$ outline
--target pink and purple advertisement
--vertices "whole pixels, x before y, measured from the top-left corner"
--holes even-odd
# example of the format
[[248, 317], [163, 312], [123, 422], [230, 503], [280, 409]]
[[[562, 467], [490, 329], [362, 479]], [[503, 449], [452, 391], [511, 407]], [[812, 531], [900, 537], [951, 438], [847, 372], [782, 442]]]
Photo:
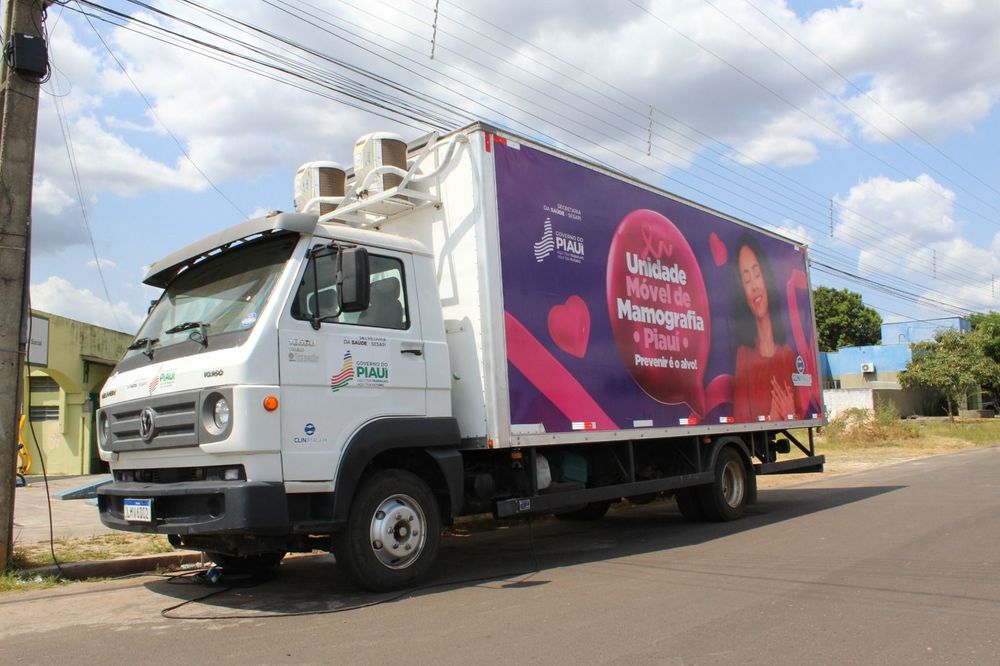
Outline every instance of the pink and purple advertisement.
[[498, 139], [490, 145], [495, 157], [511, 415], [512, 424], [540, 424], [549, 432], [820, 420], [822, 411], [804, 248], [683, 203], [526, 146]]

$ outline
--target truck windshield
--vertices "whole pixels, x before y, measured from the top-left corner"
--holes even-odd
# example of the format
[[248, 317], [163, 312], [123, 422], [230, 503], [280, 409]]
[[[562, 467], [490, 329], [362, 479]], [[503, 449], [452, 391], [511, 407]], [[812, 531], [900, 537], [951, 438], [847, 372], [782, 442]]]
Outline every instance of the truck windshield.
[[282, 234], [256, 240], [219, 254], [187, 269], [169, 284], [153, 308], [122, 361], [143, 362], [164, 360], [194, 353], [207, 346], [216, 349], [240, 345], [255, 324], [273, 287], [299, 238], [297, 234]]

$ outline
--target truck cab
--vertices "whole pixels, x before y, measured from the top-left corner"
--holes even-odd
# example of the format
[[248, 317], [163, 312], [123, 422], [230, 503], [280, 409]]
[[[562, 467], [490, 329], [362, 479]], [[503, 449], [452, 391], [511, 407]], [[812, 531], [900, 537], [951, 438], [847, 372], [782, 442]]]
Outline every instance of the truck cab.
[[177, 545], [204, 550], [232, 565], [273, 560], [287, 550], [312, 548], [312, 534], [332, 532], [347, 521], [347, 506], [337, 507], [334, 490], [338, 486], [353, 494], [361, 471], [341, 462], [350, 447], [355, 465], [367, 465], [380, 448], [397, 439], [446, 447], [457, 443], [457, 427], [451, 413], [447, 349], [430, 252], [415, 240], [338, 225], [318, 225], [317, 215], [278, 214], [236, 226], [177, 252], [151, 268], [146, 283], [166, 288], [102, 392], [99, 439], [102, 456], [112, 464], [115, 482], [102, 489], [99, 502], [103, 523], [118, 529], [168, 534]]

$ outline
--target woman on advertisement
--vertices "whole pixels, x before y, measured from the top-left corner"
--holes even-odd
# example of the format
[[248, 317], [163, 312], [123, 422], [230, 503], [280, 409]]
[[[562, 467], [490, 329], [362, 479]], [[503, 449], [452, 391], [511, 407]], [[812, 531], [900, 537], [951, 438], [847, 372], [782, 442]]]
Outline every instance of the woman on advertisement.
[[771, 310], [780, 303], [777, 287], [765, 254], [756, 239], [745, 233], [738, 242], [737, 276], [745, 298], [737, 300], [733, 325], [737, 346], [734, 380], [733, 413], [736, 422], [777, 421], [794, 420], [797, 416], [792, 376], [796, 371], [795, 353], [786, 343], [785, 328], [780, 317]]

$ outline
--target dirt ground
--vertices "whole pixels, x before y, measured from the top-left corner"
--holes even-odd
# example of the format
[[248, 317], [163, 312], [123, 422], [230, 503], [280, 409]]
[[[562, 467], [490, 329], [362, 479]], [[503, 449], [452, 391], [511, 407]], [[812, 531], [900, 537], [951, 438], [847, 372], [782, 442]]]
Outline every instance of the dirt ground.
[[[884, 445], [874, 444], [850, 446], [828, 444], [818, 440], [816, 446], [817, 453], [826, 456], [824, 475], [840, 475], [860, 472], [874, 467], [950, 453], [975, 448], [981, 448], [990, 444], [978, 443], [950, 437], [933, 436], [910, 440], [906, 444], [894, 445]], [[789, 474], [759, 477], [757, 486], [761, 489], [783, 487], [816, 479], [816, 474]], [[995, 445], [1000, 444], [999, 436]]]

